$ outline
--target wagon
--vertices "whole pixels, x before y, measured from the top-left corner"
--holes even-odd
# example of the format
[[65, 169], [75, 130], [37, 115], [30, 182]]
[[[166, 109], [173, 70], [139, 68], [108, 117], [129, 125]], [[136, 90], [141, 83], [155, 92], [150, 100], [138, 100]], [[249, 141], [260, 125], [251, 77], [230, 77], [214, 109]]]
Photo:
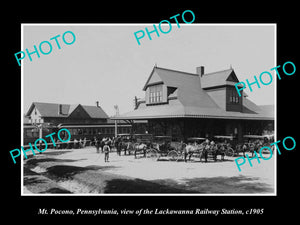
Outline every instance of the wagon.
[[227, 156], [231, 157], [235, 155], [235, 152], [230, 142], [233, 141], [233, 136], [216, 135], [212, 138], [215, 140], [216, 144], [216, 147], [219, 155], [220, 153], [223, 158], [224, 155]]
[[179, 155], [177, 151], [179, 151], [180, 146], [181, 146], [179, 142], [172, 142], [172, 137], [170, 136], [155, 136], [151, 145], [151, 147], [148, 151], [147, 149], [147, 157], [159, 160], [160, 159], [164, 159], [168, 160], [175, 161], [178, 159], [178, 155]]
[[[270, 146], [271, 140], [275, 138], [274, 137], [273, 135], [245, 135], [243, 136], [244, 140], [244, 144], [248, 147], [247, 148], [246, 150], [252, 153], [252, 157], [254, 153], [254, 152], [258, 152], [261, 147], [266, 146], [270, 147], [272, 150], [273, 152], [274, 150], [274, 145], [272, 146]], [[267, 149], [265, 152], [268, 153]]]
[[183, 159], [184, 157], [184, 153], [186, 145], [185, 143], [181, 142], [173, 142], [173, 140], [170, 144], [171, 146], [171, 150], [169, 151], [167, 156], [170, 161], [178, 161], [179, 159]]

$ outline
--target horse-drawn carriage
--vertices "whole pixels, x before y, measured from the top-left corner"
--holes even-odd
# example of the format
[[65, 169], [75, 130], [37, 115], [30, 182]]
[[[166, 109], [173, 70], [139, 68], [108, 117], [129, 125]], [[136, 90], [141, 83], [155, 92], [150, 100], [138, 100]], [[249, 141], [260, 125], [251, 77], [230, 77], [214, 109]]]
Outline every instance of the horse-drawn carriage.
[[187, 144], [180, 142], [173, 142], [171, 136], [154, 136], [152, 142], [149, 146], [150, 148], [146, 150], [146, 157], [161, 160], [175, 161], [182, 160], [186, 161], [191, 159], [195, 160], [199, 159], [201, 163], [202, 159], [206, 161], [210, 158], [216, 161], [218, 155], [221, 155], [221, 159], [224, 160], [224, 156], [234, 156], [234, 151], [231, 146], [228, 142], [228, 140], [233, 138], [230, 136], [215, 136], [213, 140], [218, 140], [216, 144], [214, 141], [208, 141], [208, 139], [201, 137], [191, 137], [187, 139]]
[[191, 137], [187, 139], [187, 143], [188, 143], [185, 147], [183, 154], [184, 160], [186, 162], [188, 156], [188, 160], [195, 159], [199, 158], [200, 162], [202, 158], [207, 156], [206, 154], [208, 149], [206, 148], [205, 150], [206, 144], [205, 143], [206, 138], [198, 137]]
[[233, 136], [215, 135], [213, 138], [217, 144], [216, 143], [218, 152], [222, 157], [226, 156], [231, 157], [235, 155], [235, 151], [232, 147]]
[[151, 144], [149, 149], [146, 152], [146, 157], [151, 158], [156, 160], [160, 160], [177, 161], [182, 155], [186, 144], [182, 143], [184, 142], [173, 141], [171, 136], [154, 136]]
[[153, 137], [152, 134], [134, 134], [133, 137], [133, 141], [131, 146], [129, 147], [133, 149], [135, 158], [137, 158], [138, 155], [143, 155], [141, 156], [146, 157], [147, 150], [151, 149]]
[[217, 135], [212, 138], [212, 141], [207, 140], [209, 139], [203, 138], [188, 138], [188, 145], [186, 146], [184, 158], [186, 162], [188, 156], [188, 161], [192, 158], [197, 159], [198, 157], [201, 163], [203, 157], [206, 163], [209, 158], [210, 158], [216, 161], [219, 154], [221, 156], [221, 160], [224, 160], [225, 155], [230, 157], [234, 155], [234, 151], [230, 143], [230, 141], [234, 140], [232, 136], [227, 136]]
[[[272, 150], [273, 152], [274, 148], [274, 144], [273, 146], [270, 146], [270, 144], [274, 138], [274, 135], [244, 135], [243, 137], [246, 150], [252, 153], [252, 158], [254, 154], [254, 152], [259, 152], [260, 148], [261, 148], [264, 146], [269, 146]], [[268, 153], [268, 151], [265, 152]]]
[[149, 149], [152, 141], [152, 135], [150, 134], [118, 134], [118, 147], [117, 147], [119, 152], [124, 151], [124, 155], [133, 155], [136, 157], [141, 154], [145, 157], [146, 155], [146, 150]]
[[234, 145], [235, 140], [232, 136], [216, 135], [210, 138], [210, 140], [202, 137], [191, 137], [187, 139], [187, 144], [178, 141], [174, 142], [171, 136], [153, 136], [150, 134], [119, 134], [119, 144], [121, 150], [124, 150], [125, 154], [134, 155], [136, 159], [138, 156], [150, 158], [157, 160], [163, 160], [174, 161], [183, 160], [185, 161], [193, 159], [202, 161], [203, 158], [206, 162], [209, 159], [217, 160], [218, 155], [220, 155], [223, 161], [225, 156], [230, 157], [238, 155], [242, 152], [245, 155], [246, 150], [254, 154], [254, 151], [258, 151], [266, 142], [260, 140], [266, 140], [266, 136], [256, 135], [244, 135], [244, 143]]
[[132, 134], [125, 133], [123, 134], [118, 134], [118, 136], [116, 140], [115, 141], [115, 147], [117, 148], [117, 152], [121, 155], [121, 151], [124, 151], [124, 155], [127, 155], [127, 152], [130, 155], [134, 153], [134, 151], [132, 147], [131, 146], [133, 141], [133, 137]]
[[154, 136], [151, 144], [151, 148], [147, 150], [147, 157], [155, 159], [157, 159], [157, 160], [163, 157], [167, 157], [169, 152], [174, 149], [171, 146], [172, 137], [170, 136]]
[[226, 140], [230, 138], [229, 136], [214, 136], [211, 142], [208, 139], [204, 138], [188, 138], [188, 144], [186, 147], [185, 155], [184, 160], [187, 161], [187, 156], [189, 161], [191, 158], [198, 159], [199, 157], [200, 163], [204, 157], [205, 162], [207, 162], [209, 158], [215, 160], [213, 161], [217, 161], [217, 156], [219, 155], [221, 156], [221, 160], [224, 160], [224, 156], [232, 156], [231, 152], [233, 151], [224, 139]]

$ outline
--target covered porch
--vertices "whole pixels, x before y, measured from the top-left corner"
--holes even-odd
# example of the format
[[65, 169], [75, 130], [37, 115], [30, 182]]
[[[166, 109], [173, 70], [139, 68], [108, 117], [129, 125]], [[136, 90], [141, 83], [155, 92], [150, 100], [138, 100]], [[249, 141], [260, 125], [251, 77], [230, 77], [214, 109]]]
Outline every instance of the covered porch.
[[262, 135], [268, 133], [272, 133], [274, 130], [274, 120], [253, 120], [231, 119], [205, 118], [152, 118], [147, 120], [149, 123], [143, 123], [143, 126], [135, 121], [129, 119], [128, 121], [132, 126], [132, 133], [146, 133], [152, 134], [155, 136], [172, 136], [173, 139], [177, 141], [186, 141], [187, 138], [192, 137], [197, 137], [210, 138], [216, 135], [221, 135], [232, 136], [236, 142], [243, 142], [243, 135]]

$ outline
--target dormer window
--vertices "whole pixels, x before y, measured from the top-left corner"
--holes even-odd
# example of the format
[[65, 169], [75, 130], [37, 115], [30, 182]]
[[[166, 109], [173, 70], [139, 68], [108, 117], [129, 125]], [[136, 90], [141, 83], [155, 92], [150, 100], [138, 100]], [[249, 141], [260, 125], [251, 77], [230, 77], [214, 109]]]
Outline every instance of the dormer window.
[[149, 102], [150, 104], [157, 103], [161, 103], [163, 99], [162, 92], [162, 85], [155, 85], [153, 86], [149, 86]]
[[230, 98], [229, 99], [230, 103], [237, 104], [239, 103], [239, 97], [237, 92], [235, 91], [237, 90], [232, 89], [230, 90], [231, 94], [230, 92]]

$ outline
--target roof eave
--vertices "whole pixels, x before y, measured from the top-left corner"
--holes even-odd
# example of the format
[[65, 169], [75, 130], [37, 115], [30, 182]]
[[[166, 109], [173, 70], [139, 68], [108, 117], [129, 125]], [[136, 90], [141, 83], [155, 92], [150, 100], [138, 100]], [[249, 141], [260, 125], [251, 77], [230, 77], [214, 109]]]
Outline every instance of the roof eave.
[[272, 117], [251, 117], [233, 116], [221, 116], [203, 115], [181, 115], [177, 114], [179, 115], [160, 115], [154, 116], [156, 115], [150, 116], [129, 116], [121, 117], [123, 116], [117, 117], [111, 117], [111, 119], [116, 120], [139, 120], [143, 119], [143, 120], [147, 119], [170, 118], [201, 118], [220, 119], [230, 119], [239, 120], [237, 119], [244, 120], [267, 120], [274, 121], [274, 118]]

